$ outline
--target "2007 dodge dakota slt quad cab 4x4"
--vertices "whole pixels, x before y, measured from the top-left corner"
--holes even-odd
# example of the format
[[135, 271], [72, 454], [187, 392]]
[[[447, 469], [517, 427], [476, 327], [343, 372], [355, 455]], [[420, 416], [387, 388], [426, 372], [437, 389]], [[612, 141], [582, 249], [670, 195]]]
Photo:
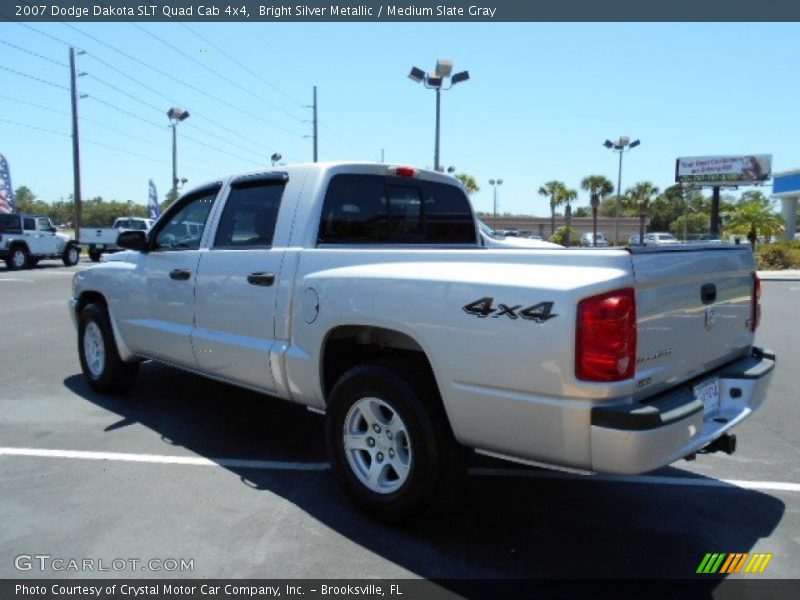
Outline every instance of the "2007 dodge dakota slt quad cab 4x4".
[[605, 473], [634, 474], [658, 468], [708, 447], [732, 446], [728, 432], [764, 402], [776, 359], [770, 352], [752, 346], [759, 317], [759, 284], [749, 246], [683, 246], [622, 249], [507, 249], [483, 247], [465, 190], [454, 178], [438, 173], [383, 164], [328, 164], [298, 165], [225, 179], [187, 193], [164, 213], [150, 232], [122, 232], [119, 245], [128, 249], [76, 274], [70, 306], [78, 333], [78, 350], [84, 376], [97, 392], [123, 391], [132, 385], [141, 360], [152, 359], [324, 411], [330, 459], [337, 477], [352, 500], [385, 519], [400, 520], [430, 513], [451, 498], [466, 470], [467, 448], [512, 460]]

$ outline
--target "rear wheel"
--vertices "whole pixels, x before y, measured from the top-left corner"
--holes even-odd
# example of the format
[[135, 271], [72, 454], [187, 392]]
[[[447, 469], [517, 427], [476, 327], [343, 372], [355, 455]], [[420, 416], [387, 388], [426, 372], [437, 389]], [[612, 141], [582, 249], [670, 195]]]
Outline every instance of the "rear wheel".
[[127, 363], [122, 361], [119, 355], [106, 308], [100, 303], [91, 303], [83, 308], [80, 315], [78, 337], [78, 350], [83, 374], [92, 389], [98, 392], [122, 392], [127, 390], [134, 384], [139, 368], [139, 363]]
[[101, 258], [102, 253], [98, 250], [91, 248], [90, 248], [88, 252], [88, 255], [91, 261], [95, 262], [99, 262]]
[[6, 262], [7, 268], [10, 270], [18, 270], [28, 268], [30, 263], [30, 256], [26, 248], [22, 246], [14, 246], [11, 250]]
[[77, 264], [79, 260], [80, 253], [80, 249], [74, 244], [68, 244], [65, 249], [62, 258], [63, 264], [66, 266], [73, 266]]
[[435, 383], [427, 368], [408, 360], [394, 359], [373, 362], [357, 366], [346, 372], [336, 384], [330, 396], [326, 424], [326, 438], [334, 472], [349, 498], [357, 505], [381, 519], [392, 522], [408, 521], [432, 514], [445, 507], [455, 497], [466, 472], [467, 452], [455, 439], [447, 421]]

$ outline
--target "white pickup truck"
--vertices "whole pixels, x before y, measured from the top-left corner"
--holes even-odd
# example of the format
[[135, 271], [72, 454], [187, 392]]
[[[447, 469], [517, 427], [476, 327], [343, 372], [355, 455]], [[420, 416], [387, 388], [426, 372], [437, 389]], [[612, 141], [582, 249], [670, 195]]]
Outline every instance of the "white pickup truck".
[[94, 262], [98, 262], [103, 253], [111, 253], [121, 250], [117, 243], [119, 236], [123, 231], [136, 230], [148, 232], [154, 223], [152, 219], [137, 217], [120, 217], [115, 220], [111, 228], [81, 228], [80, 244], [87, 246], [89, 258]]
[[730, 431], [763, 403], [776, 361], [772, 353], [752, 346], [759, 317], [759, 283], [748, 246], [684, 246], [623, 249], [500, 249], [483, 245], [464, 187], [446, 174], [380, 164], [327, 164], [285, 166], [278, 170], [231, 177], [185, 194], [162, 215], [148, 235], [135, 231], [121, 233], [119, 244], [129, 249], [76, 274], [70, 304], [83, 374], [91, 387], [98, 392], [122, 392], [133, 384], [140, 361], [150, 359], [300, 404], [326, 414], [327, 442], [333, 469], [351, 500], [380, 517], [397, 521], [436, 511], [455, 495], [466, 470], [468, 449], [521, 462], [593, 472], [632, 474], [653, 470], [704, 449], [734, 451]]

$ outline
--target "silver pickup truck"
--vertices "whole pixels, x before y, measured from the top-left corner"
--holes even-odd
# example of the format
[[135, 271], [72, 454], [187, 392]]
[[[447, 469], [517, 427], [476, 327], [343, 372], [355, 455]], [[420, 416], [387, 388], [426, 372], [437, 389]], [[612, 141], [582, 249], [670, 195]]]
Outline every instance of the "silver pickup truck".
[[132, 231], [119, 235], [124, 251], [75, 275], [70, 311], [76, 325], [81, 366], [89, 386], [100, 392], [121, 392], [133, 385], [140, 360], [154, 360], [310, 407], [326, 415], [327, 442], [334, 471], [350, 498], [377, 516], [396, 521], [431, 513], [453, 498], [466, 471], [469, 450], [521, 462], [604, 473], [634, 474], [650, 471], [707, 448], [734, 451], [731, 430], [764, 402], [776, 359], [770, 352], [752, 346], [759, 317], [759, 284], [748, 246], [689, 246], [592, 249], [488, 247], [480, 235], [465, 190], [458, 181], [444, 174], [381, 164], [332, 163], [295, 166], [226, 178], [183, 195], [147, 233]]

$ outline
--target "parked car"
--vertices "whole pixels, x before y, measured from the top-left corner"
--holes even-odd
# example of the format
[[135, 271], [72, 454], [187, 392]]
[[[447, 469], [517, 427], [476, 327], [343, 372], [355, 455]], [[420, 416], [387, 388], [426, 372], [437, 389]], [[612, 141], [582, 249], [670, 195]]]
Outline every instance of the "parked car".
[[525, 238], [512, 236], [508, 237], [495, 232], [482, 221], [477, 219], [480, 237], [484, 246], [498, 248], [509, 248], [513, 249], [528, 248], [563, 248], [563, 246], [547, 241], [542, 240], [540, 236], [532, 236]]
[[33, 267], [42, 259], [60, 259], [66, 267], [74, 265], [79, 262], [80, 248], [77, 242], [66, 235], [58, 233], [48, 216], [24, 214], [7, 213], [0, 215], [0, 259], [5, 261], [8, 269], [15, 270]]
[[[644, 245], [675, 245], [681, 243], [672, 234], [664, 232], [654, 232], [650, 233], [646, 233], [644, 237]], [[628, 242], [630, 246], [641, 245], [638, 234], [630, 235]]]
[[171, 205], [149, 233], [130, 230], [119, 235], [123, 251], [75, 274], [70, 302], [83, 378], [96, 393], [121, 392], [134, 384], [140, 361], [151, 359], [324, 412], [327, 446], [334, 475], [353, 502], [382, 518], [398, 522], [433, 513], [458, 497], [471, 449], [495, 457], [603, 473], [633, 474], [650, 471], [701, 451], [735, 451], [729, 430], [747, 418], [764, 402], [775, 365], [774, 354], [753, 346], [761, 308], [753, 253], [745, 246], [593, 250], [573, 251], [560, 248], [501, 249], [483, 244], [464, 185], [445, 174], [377, 163], [315, 163], [228, 177], [187, 193]]
[[581, 241], [580, 239], [581, 246], [600, 247], [605, 247], [609, 246], [609, 242], [604, 234], [600, 232], [597, 233], [596, 238], [596, 244], [594, 243], [595, 239], [594, 234], [590, 232], [586, 232], [581, 235]]

